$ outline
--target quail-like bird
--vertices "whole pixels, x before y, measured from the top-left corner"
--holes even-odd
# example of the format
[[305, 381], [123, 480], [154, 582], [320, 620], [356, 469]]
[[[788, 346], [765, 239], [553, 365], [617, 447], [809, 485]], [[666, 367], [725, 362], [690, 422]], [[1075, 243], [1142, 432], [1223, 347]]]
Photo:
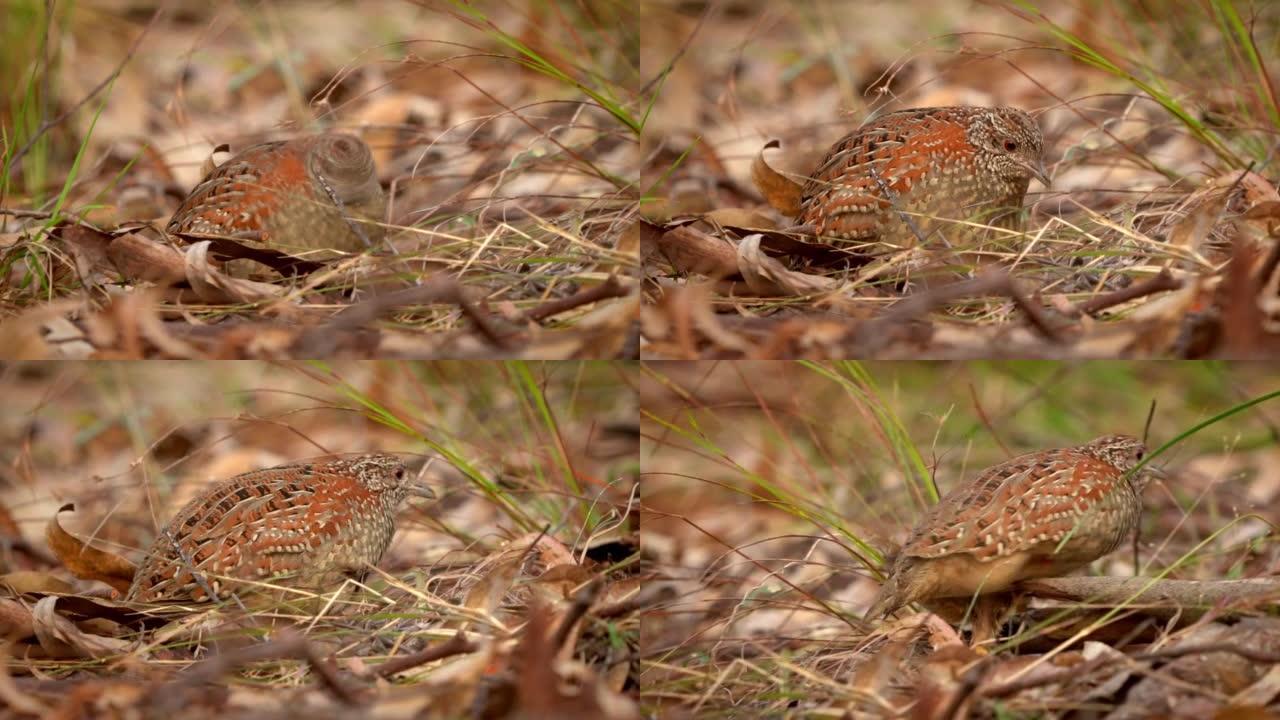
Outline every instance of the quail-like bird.
[[879, 595], [865, 616], [870, 619], [886, 615], [910, 603], [950, 598], [969, 598], [1004, 591], [1020, 580], [1059, 576], [1075, 570], [1115, 550], [1138, 524], [1141, 508], [1140, 494], [1156, 470], [1145, 466], [1137, 474], [1132, 472], [1146, 455], [1145, 443], [1127, 435], [1107, 435], [1080, 446], [1027, 453], [992, 467], [946, 494], [916, 526], [892, 563]]
[[953, 243], [981, 232], [963, 221], [1016, 228], [1030, 179], [1035, 178], [1048, 185], [1049, 179], [1043, 164], [1043, 136], [1034, 119], [1019, 109], [1004, 107], [934, 107], [891, 112], [871, 120], [834, 144], [802, 189], [800, 222], [814, 226], [820, 239], [839, 245], [876, 243], [895, 248], [910, 247], [939, 233]]
[[167, 229], [172, 233], [207, 235], [231, 239], [255, 249], [266, 249], [319, 261], [331, 260], [343, 253], [361, 252], [377, 243], [386, 235], [381, 224], [386, 210], [386, 196], [377, 180], [372, 153], [364, 141], [347, 134], [323, 134], [251, 146], [217, 167], [192, 190], [172, 217]]
[[357, 573], [378, 562], [392, 541], [397, 508], [408, 495], [433, 498], [432, 490], [410, 477], [399, 458], [381, 453], [323, 462], [291, 464], [248, 472], [214, 484], [181, 509], [158, 534], [137, 571], [125, 599], [140, 602], [225, 599], [236, 593], [254, 591], [256, 582], [324, 589], [347, 573]]

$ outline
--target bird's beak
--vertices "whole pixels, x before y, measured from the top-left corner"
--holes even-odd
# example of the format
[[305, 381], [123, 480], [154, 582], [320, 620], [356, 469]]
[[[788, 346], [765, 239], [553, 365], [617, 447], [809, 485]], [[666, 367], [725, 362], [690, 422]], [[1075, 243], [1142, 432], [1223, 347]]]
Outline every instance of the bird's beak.
[[432, 499], [436, 498], [436, 494], [424, 481], [418, 480], [410, 481], [406, 486], [407, 495], [428, 499]]
[[1137, 481], [1139, 490], [1143, 489], [1153, 480], [1158, 480], [1162, 482], [1166, 482], [1168, 477], [1164, 470], [1153, 465], [1144, 465], [1138, 472], [1133, 479]]
[[1036, 165], [1029, 168], [1036, 180], [1038, 180], [1047, 188], [1051, 186], [1051, 181], [1047, 170], [1042, 159], [1036, 163]]

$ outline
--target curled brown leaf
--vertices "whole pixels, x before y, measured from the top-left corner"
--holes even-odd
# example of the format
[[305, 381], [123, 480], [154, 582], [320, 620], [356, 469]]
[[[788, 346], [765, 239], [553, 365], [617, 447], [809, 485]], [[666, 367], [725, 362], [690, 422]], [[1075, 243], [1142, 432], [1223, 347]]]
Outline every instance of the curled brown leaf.
[[789, 217], [799, 216], [801, 192], [802, 188], [799, 183], [773, 169], [764, 159], [763, 155], [766, 150], [780, 147], [778, 140], [772, 140], [765, 144], [752, 163], [751, 174], [753, 182], [770, 206]]
[[88, 632], [57, 611], [58, 596], [47, 596], [37, 601], [33, 611], [34, 632], [42, 648], [52, 657], [102, 658], [123, 653], [132, 645], [129, 641]]
[[78, 538], [65, 531], [58, 522], [57, 514], [69, 510], [74, 511], [74, 504], [68, 504], [61, 507], [46, 527], [46, 539], [50, 547], [66, 569], [79, 578], [87, 580], [98, 580], [106, 583], [121, 593], [127, 592], [136, 569], [132, 563], [119, 555], [94, 548]]

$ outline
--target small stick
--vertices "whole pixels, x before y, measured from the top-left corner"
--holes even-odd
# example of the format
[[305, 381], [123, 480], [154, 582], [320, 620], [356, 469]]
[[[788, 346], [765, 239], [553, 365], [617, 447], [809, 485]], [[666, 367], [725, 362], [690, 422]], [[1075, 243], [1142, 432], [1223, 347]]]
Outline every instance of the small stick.
[[571, 604], [554, 633], [551, 644], [553, 651], [557, 653], [561, 651], [566, 643], [573, 627], [587, 612], [598, 597], [604, 584], [603, 579], [598, 576], [585, 585], [573, 596]]
[[274, 640], [263, 644], [250, 646], [214, 656], [179, 674], [176, 679], [157, 688], [157, 694], [161, 696], [160, 706], [165, 707], [181, 700], [182, 693], [173, 691], [183, 687], [193, 687], [214, 682], [233, 669], [251, 663], [273, 660], [294, 659], [306, 661], [315, 673], [321, 684], [343, 703], [353, 705], [358, 704], [358, 697], [340, 679], [335, 668], [318, 655], [309, 641], [292, 630], [282, 630]]
[[618, 282], [616, 276], [611, 275], [605, 282], [596, 286], [578, 291], [570, 296], [549, 301], [529, 310], [524, 313], [524, 319], [534, 322], [539, 322], [547, 318], [574, 308], [606, 299], [617, 297], [626, 297], [631, 291]]
[[437, 660], [452, 656], [474, 652], [478, 649], [478, 645], [467, 638], [465, 632], [460, 631], [446, 642], [437, 644], [418, 652], [392, 658], [378, 666], [374, 669], [374, 673], [380, 677], [386, 678], [409, 669]]
[[1165, 291], [1180, 289], [1182, 285], [1182, 281], [1175, 279], [1166, 267], [1153, 277], [1147, 280], [1113, 292], [1097, 296], [1077, 306], [1077, 311], [1091, 316], [1103, 310], [1137, 298]]
[[456, 280], [443, 276], [436, 276], [423, 285], [407, 288], [375, 297], [367, 301], [349, 306], [333, 316], [327, 324], [302, 332], [293, 344], [293, 350], [308, 350], [307, 356], [326, 356], [331, 353], [316, 350], [332, 346], [337, 336], [344, 332], [366, 327], [377, 318], [401, 306], [442, 302], [450, 302], [457, 305], [476, 327], [477, 331], [496, 347], [504, 349], [510, 346], [505, 337], [500, 335], [493, 323], [466, 298]]
[[1018, 290], [1007, 273], [993, 272], [910, 296], [873, 320], [865, 323], [859, 333], [861, 337], [874, 338], [887, 337], [886, 326], [898, 325], [930, 311], [953, 300], [969, 296], [997, 294], [1008, 296], [1026, 315], [1031, 325], [1045, 338], [1054, 342], [1061, 342], [1062, 338], [1043, 311]]

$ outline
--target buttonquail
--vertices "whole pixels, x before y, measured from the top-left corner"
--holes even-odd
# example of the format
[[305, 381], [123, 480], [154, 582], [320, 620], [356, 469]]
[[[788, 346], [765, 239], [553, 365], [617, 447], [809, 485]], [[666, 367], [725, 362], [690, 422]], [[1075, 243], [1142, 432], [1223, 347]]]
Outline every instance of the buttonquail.
[[1130, 473], [1147, 454], [1143, 441], [1123, 435], [1107, 435], [1080, 446], [1024, 454], [990, 468], [946, 494], [916, 526], [890, 566], [886, 579], [866, 618], [877, 618], [910, 603], [945, 598], [964, 598], [1003, 591], [1020, 580], [1063, 575], [1115, 550], [1136, 526], [1141, 512], [1140, 493], [1156, 470], [1146, 467], [1136, 474]]
[[222, 599], [254, 587], [245, 581], [281, 583], [323, 589], [346, 573], [359, 572], [378, 562], [393, 538], [396, 509], [409, 494], [432, 498], [431, 490], [408, 476], [402, 461], [389, 455], [374, 454], [329, 461], [293, 464], [247, 472], [212, 485], [181, 509], [157, 535], [136, 573], [126, 599], [141, 602]]
[[873, 119], [837, 142], [802, 188], [800, 222], [813, 225], [821, 239], [840, 245], [875, 243], [897, 248], [908, 247], [939, 232], [954, 245], [978, 231], [960, 221], [971, 221], [1014, 228], [1031, 178], [1049, 182], [1042, 160], [1043, 141], [1040, 129], [1028, 114], [1015, 108], [939, 107], [895, 111]]
[[322, 134], [251, 146], [217, 167], [193, 189], [174, 214], [167, 228], [170, 233], [208, 235], [231, 239], [254, 249], [268, 249], [321, 262], [339, 257], [334, 251], [353, 253], [364, 251], [382, 239], [386, 197], [377, 180], [371, 150], [362, 140], [347, 134]]

